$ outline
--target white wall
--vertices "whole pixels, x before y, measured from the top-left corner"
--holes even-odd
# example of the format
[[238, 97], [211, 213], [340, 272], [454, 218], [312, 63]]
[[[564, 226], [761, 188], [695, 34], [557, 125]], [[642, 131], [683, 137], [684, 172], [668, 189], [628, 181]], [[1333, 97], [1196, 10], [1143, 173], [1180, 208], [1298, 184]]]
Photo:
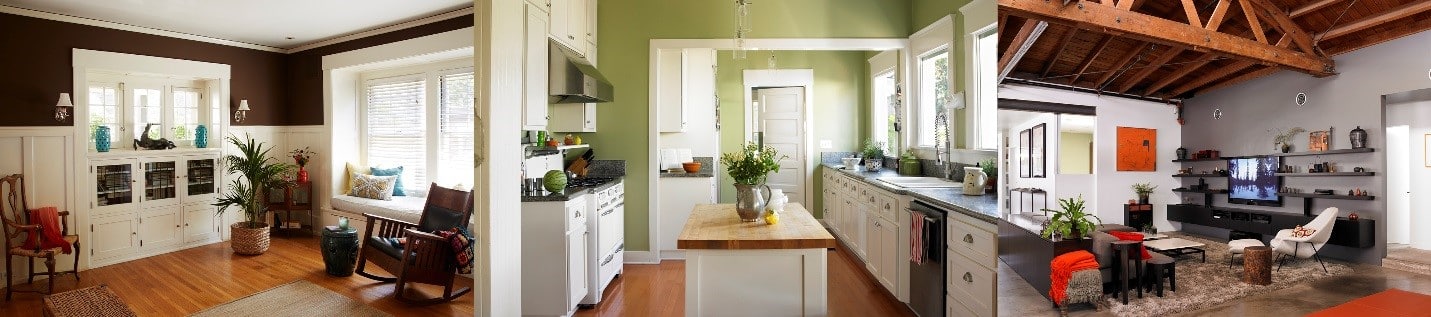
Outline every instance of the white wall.
[[520, 140], [520, 108], [511, 106], [521, 104], [523, 53], [516, 47], [523, 47], [522, 32], [511, 32], [524, 28], [524, 1], [517, 0], [476, 1], [475, 28], [477, 95], [476, 155], [475, 217], [476, 258], [474, 272], [475, 316], [521, 316], [521, 298], [521, 217], [514, 214], [521, 211], [519, 187], [515, 184], [520, 177], [519, 167], [522, 159]]
[[[1378, 148], [1374, 153], [1328, 156], [1324, 160], [1335, 160], [1344, 168], [1361, 166], [1379, 174], [1371, 177], [1307, 177], [1288, 181], [1283, 185], [1304, 188], [1325, 188], [1343, 190], [1358, 188], [1368, 189], [1375, 197], [1386, 193], [1385, 158], [1384, 116], [1379, 109], [1384, 95], [1431, 87], [1428, 71], [1431, 67], [1431, 32], [1422, 32], [1335, 57], [1338, 75], [1322, 78], [1284, 71], [1186, 100], [1184, 112], [1186, 121], [1184, 145], [1190, 149], [1220, 149], [1224, 156], [1263, 154], [1271, 152], [1272, 133], [1267, 129], [1300, 126], [1312, 131], [1335, 127], [1331, 145], [1333, 149], [1349, 148], [1347, 132], [1359, 125], [1370, 132], [1369, 147]], [[1358, 212], [1362, 219], [1376, 219], [1376, 247], [1366, 249], [1331, 246], [1322, 255], [1365, 263], [1378, 263], [1385, 254], [1386, 222], [1384, 196], [1372, 201], [1348, 201], [1314, 200], [1314, 208], [1339, 207], [1344, 213]], [[1290, 213], [1301, 213], [1302, 201], [1293, 199], [1280, 208], [1257, 208]], [[1309, 102], [1300, 107], [1292, 103], [1297, 92], [1306, 92]], [[1295, 147], [1300, 150], [1306, 148], [1307, 135], [1303, 133], [1296, 138]], [[1315, 157], [1291, 158], [1295, 164], [1309, 164]], [[1221, 119], [1213, 119], [1212, 112], [1220, 108], [1224, 115]]]
[[[1105, 223], [1124, 224], [1123, 206], [1129, 198], [1136, 198], [1129, 186], [1137, 183], [1151, 183], [1159, 188], [1150, 198], [1154, 206], [1154, 224], [1161, 230], [1167, 231], [1181, 229], [1166, 220], [1166, 204], [1180, 202], [1181, 198], [1169, 189], [1181, 186], [1180, 181], [1171, 176], [1180, 166], [1171, 161], [1182, 138], [1182, 129], [1175, 120], [1174, 108], [1166, 104], [1013, 84], [1007, 84], [1000, 88], [1000, 98], [1038, 101], [1095, 107], [1097, 111], [1097, 122], [1094, 134], [1094, 179], [1093, 196], [1084, 196], [1095, 213]], [[1134, 172], [1116, 171], [1116, 128], [1121, 126], [1157, 129], [1157, 147], [1156, 172]]]
[[[1019, 137], [1021, 131], [1031, 128], [1039, 124], [1044, 124], [1046, 153], [1044, 172], [1046, 176], [1042, 178], [1026, 178], [1020, 177], [1022, 167], [1017, 155], [1012, 155], [1008, 166], [1009, 178], [1006, 183], [1009, 188], [1039, 188], [1048, 192], [1044, 195], [1019, 194], [1015, 193], [1010, 195], [1010, 212], [1020, 212], [1043, 213], [1038, 210], [1044, 208], [1046, 198], [1048, 208], [1056, 210], [1056, 201], [1060, 196], [1056, 185], [1057, 175], [1057, 161], [1056, 157], [1059, 147], [1057, 136], [1059, 121], [1057, 115], [1052, 113], [1039, 113], [1022, 123], [1015, 124], [1003, 133], [1008, 136], [1009, 144], [1004, 147], [1028, 147]], [[1034, 207], [1028, 208], [1031, 201]]]
[[[47, 206], [54, 206], [63, 211], [77, 211], [74, 207], [75, 197], [72, 171], [69, 167], [73, 161], [73, 127], [0, 127], [0, 178], [13, 174], [24, 174], [26, 196], [22, 198], [27, 201], [31, 209]], [[76, 253], [56, 256], [57, 270], [68, 270], [74, 258], [80, 251], [76, 249]], [[71, 233], [79, 231], [78, 215], [73, 214], [66, 219]], [[23, 278], [26, 271], [23, 263], [14, 266], [15, 270], [11, 276], [17, 279]], [[0, 212], [5, 212], [7, 217], [12, 216], [9, 206], [8, 196], [1, 198]], [[44, 264], [37, 262], [35, 266], [38, 272], [44, 270]], [[9, 195], [1, 191], [0, 195]], [[1, 272], [9, 268], [0, 268]]]
[[[1409, 202], [1403, 210], [1389, 210], [1387, 228], [1387, 241], [1395, 242], [1401, 240], [1418, 249], [1431, 249], [1431, 232], [1416, 229], [1431, 226], [1431, 215], [1415, 211], [1424, 209], [1415, 206], [1431, 206], [1431, 166], [1426, 165], [1426, 141], [1431, 132], [1431, 88], [1410, 93], [1393, 95], [1386, 98], [1386, 126], [1404, 126], [1407, 133], [1403, 143], [1395, 144], [1387, 144], [1389, 155], [1395, 155], [1391, 148], [1399, 148], [1401, 167], [1404, 174], [1390, 176], [1403, 176], [1409, 186], [1400, 189], [1390, 185], [1388, 193], [1382, 196], [1389, 199], [1409, 192]], [[1398, 167], [1388, 166], [1387, 171], [1395, 173]], [[1389, 158], [1388, 162], [1396, 163], [1398, 158]]]

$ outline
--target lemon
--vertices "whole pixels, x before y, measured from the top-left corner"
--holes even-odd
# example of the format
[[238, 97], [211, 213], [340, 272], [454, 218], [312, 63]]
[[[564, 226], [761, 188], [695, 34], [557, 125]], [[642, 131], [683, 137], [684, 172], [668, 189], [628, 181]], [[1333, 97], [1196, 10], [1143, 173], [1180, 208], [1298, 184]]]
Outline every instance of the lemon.
[[764, 219], [767, 223], [767, 225], [775, 225], [779, 222], [779, 217], [777, 213], [773, 210], [768, 210], [768, 212], [764, 217]]

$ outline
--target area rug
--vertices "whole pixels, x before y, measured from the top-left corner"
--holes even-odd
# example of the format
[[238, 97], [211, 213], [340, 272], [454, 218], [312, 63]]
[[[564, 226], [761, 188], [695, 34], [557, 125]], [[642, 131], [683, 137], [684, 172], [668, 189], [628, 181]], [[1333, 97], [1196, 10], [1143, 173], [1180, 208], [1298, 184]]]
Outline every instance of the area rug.
[[1425, 275], [1431, 275], [1431, 251], [1408, 248], [1401, 248], [1393, 250], [1388, 250], [1387, 257], [1383, 259], [1383, 267], [1413, 273]]
[[1410, 292], [1398, 289], [1389, 289], [1382, 292], [1364, 297], [1330, 308], [1307, 315], [1311, 317], [1340, 317], [1344, 316], [1352, 317], [1387, 316], [1431, 316], [1431, 295]]
[[1323, 259], [1329, 272], [1325, 273], [1316, 260], [1293, 258], [1288, 260], [1280, 270], [1273, 264], [1272, 284], [1263, 286], [1241, 283], [1243, 269], [1241, 256], [1235, 259], [1232, 267], [1228, 268], [1228, 244], [1195, 236], [1175, 233], [1168, 233], [1172, 236], [1204, 243], [1207, 259], [1205, 264], [1198, 255], [1188, 255], [1177, 258], [1176, 266], [1178, 287], [1177, 291], [1168, 291], [1166, 283], [1164, 297], [1159, 297], [1145, 292], [1142, 299], [1137, 298], [1136, 291], [1129, 295], [1129, 304], [1124, 305], [1121, 300], [1111, 298], [1105, 299], [1111, 312], [1120, 316], [1167, 316], [1215, 306], [1238, 299], [1273, 291], [1331, 276], [1346, 274], [1352, 271], [1347, 265]]
[[298, 280], [198, 312], [192, 316], [226, 317], [249, 316], [302, 316], [306, 317], [327, 316], [393, 316], [386, 313], [304, 280]]

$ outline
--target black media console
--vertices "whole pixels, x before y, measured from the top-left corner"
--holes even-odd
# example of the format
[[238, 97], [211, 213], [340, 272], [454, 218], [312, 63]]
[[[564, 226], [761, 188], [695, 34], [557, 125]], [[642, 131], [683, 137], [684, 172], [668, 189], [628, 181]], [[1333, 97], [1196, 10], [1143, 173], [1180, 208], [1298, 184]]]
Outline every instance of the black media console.
[[[1279, 230], [1292, 228], [1310, 222], [1313, 218], [1303, 215], [1221, 207], [1209, 207], [1201, 205], [1179, 204], [1169, 204], [1167, 208], [1167, 220], [1231, 230], [1258, 233], [1273, 237]], [[1333, 227], [1329, 244], [1358, 248], [1372, 247], [1375, 243], [1374, 237], [1375, 221], [1370, 219], [1350, 220], [1344, 217], [1339, 217]]]

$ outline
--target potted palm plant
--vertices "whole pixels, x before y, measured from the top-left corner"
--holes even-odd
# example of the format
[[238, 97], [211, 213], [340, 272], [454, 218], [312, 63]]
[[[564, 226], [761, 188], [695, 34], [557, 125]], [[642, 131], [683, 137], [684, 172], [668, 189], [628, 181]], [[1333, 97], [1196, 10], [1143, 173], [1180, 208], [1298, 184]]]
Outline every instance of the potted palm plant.
[[1054, 213], [1049, 220], [1048, 224], [1042, 232], [1042, 236], [1046, 238], [1051, 238], [1055, 233], [1059, 235], [1064, 239], [1070, 239], [1074, 240], [1081, 239], [1086, 233], [1091, 232], [1097, 228], [1095, 224], [1087, 218], [1092, 218], [1096, 220], [1101, 224], [1101, 220], [1096, 216], [1086, 212], [1084, 207], [1085, 203], [1084, 199], [1080, 195], [1075, 198], [1069, 198], [1059, 199], [1058, 205], [1061, 210], [1041, 209], [1044, 211]]
[[1139, 204], [1149, 204], [1149, 197], [1157, 187], [1149, 183], [1137, 183], [1131, 186], [1132, 189], [1138, 197]]
[[294, 169], [292, 165], [279, 162], [268, 155], [271, 149], [249, 136], [243, 140], [231, 135], [226, 140], [238, 149], [238, 153], [225, 156], [222, 160], [229, 174], [241, 174], [238, 178], [232, 180], [229, 190], [222, 193], [214, 206], [219, 207], [218, 214], [222, 215], [230, 209], [238, 209], [244, 213], [244, 221], [232, 224], [232, 237], [231, 246], [235, 253], [246, 255], [257, 255], [266, 252], [270, 245], [269, 226], [265, 221], [267, 210], [265, 195], [269, 189], [287, 186], [288, 181], [282, 177]]
[[742, 221], [751, 222], [756, 221], [761, 218], [769, 201], [768, 196], [763, 199], [759, 188], [764, 187], [769, 196], [770, 188], [765, 185], [768, 174], [780, 169], [779, 160], [787, 157], [779, 154], [773, 147], [763, 147], [751, 141], [744, 146], [737, 152], [725, 153], [721, 155], [721, 164], [725, 166], [728, 174], [732, 179], [736, 188], [737, 202], [736, 206], [737, 212]]

